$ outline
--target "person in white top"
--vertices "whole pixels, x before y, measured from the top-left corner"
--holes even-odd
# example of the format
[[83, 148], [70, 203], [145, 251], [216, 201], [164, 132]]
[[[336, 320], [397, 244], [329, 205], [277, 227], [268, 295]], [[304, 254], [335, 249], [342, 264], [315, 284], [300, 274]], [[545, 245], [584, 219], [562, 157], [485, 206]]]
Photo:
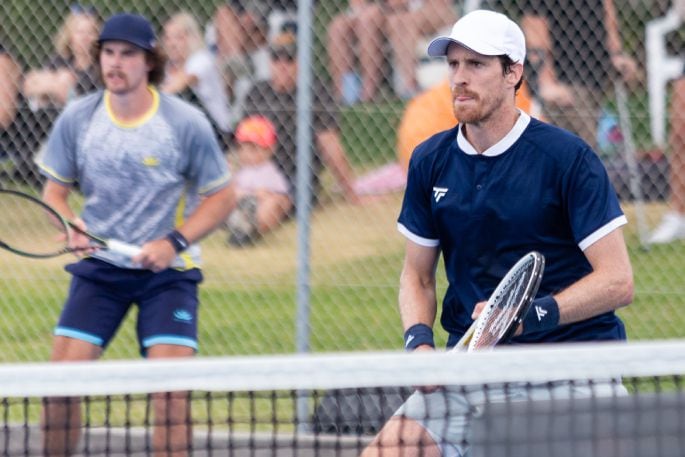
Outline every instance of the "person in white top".
[[[653, 244], [663, 244], [685, 239], [685, 115], [682, 114], [685, 107], [685, 68], [684, 73], [672, 83], [672, 98], [670, 104], [670, 131], [668, 148], [670, 153], [669, 158], [670, 169], [669, 178], [670, 192], [668, 210], [663, 216], [662, 220], [649, 236], [648, 243]], [[685, 0], [674, 0], [672, 4], [675, 11], [679, 14], [681, 21], [685, 19]]]
[[161, 87], [162, 92], [194, 96], [211, 119], [220, 132], [227, 133], [232, 131], [236, 121], [232, 117], [229, 101], [224, 83], [213, 56], [205, 47], [199, 26], [195, 18], [187, 12], [179, 12], [171, 17], [164, 25], [163, 44], [168, 57], [166, 73], [166, 78]]

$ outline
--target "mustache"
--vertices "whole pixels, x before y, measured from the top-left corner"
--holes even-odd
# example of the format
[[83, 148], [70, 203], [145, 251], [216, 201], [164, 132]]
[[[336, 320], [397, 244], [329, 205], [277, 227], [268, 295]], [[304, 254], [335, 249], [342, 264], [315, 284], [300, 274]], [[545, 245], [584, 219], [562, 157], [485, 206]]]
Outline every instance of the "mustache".
[[115, 70], [113, 70], [105, 73], [105, 77], [114, 77], [125, 78], [125, 74], [123, 72]]
[[474, 98], [478, 98], [478, 94], [475, 93], [465, 89], [461, 87], [453, 87], [452, 86], [451, 91], [453, 97], [460, 96], [465, 96]]

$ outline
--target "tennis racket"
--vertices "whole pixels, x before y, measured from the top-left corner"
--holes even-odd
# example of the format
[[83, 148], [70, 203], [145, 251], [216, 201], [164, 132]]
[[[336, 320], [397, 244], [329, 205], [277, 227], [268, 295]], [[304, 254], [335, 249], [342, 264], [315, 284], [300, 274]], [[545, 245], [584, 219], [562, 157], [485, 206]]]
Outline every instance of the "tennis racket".
[[545, 259], [543, 255], [534, 251], [525, 255], [511, 268], [500, 282], [488, 300], [483, 310], [479, 316], [455, 346], [453, 350], [463, 350], [472, 351], [481, 349], [490, 348], [501, 342], [507, 342], [514, 334], [518, 326], [528, 311], [535, 297], [543, 275]]
[[66, 253], [80, 251], [69, 246], [71, 234], [75, 231], [84, 235], [90, 239], [93, 247], [110, 250], [129, 257], [137, 255], [140, 251], [140, 247], [115, 240], [107, 240], [82, 230], [64, 218], [54, 209], [40, 200], [30, 195], [17, 191], [5, 189], [0, 189], [0, 209], [4, 214], [0, 224], [0, 247], [16, 254], [32, 258], [49, 258], [58, 256]]

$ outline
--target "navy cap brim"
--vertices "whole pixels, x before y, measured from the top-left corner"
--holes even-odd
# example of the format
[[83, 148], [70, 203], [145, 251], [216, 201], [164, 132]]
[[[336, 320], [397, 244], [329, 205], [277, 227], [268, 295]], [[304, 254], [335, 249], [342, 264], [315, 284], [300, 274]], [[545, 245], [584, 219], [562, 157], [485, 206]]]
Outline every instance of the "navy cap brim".
[[120, 41], [129, 43], [134, 45], [145, 50], [150, 51], [155, 48], [149, 44], [151, 43], [136, 40], [129, 37], [131, 36], [125, 36], [109, 35], [105, 36], [99, 38], [98, 42], [101, 43], [108, 41]]

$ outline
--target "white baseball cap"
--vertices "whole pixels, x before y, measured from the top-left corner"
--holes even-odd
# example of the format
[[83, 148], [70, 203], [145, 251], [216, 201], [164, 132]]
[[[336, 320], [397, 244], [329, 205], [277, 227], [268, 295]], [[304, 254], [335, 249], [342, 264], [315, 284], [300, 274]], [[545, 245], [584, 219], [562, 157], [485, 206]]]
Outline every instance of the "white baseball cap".
[[430, 42], [427, 52], [430, 57], [446, 56], [449, 43], [457, 43], [483, 55], [489, 56], [506, 55], [517, 63], [524, 63], [526, 51], [525, 37], [520, 27], [513, 21], [503, 14], [488, 10], [475, 10], [460, 18], [454, 25], [449, 36], [440, 36]]

